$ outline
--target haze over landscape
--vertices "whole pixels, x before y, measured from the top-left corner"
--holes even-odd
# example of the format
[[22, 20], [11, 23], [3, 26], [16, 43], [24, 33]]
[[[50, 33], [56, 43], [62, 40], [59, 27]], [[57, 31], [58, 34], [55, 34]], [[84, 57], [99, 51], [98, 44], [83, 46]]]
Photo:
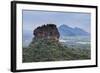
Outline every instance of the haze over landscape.
[[80, 60], [91, 59], [91, 25], [91, 15], [90, 13], [86, 13], [70, 12], [63, 12], [45, 11], [33, 11], [23, 10], [23, 41], [22, 39], [23, 45], [23, 62], [37, 62], [52, 61], [56, 61], [73, 60]]
[[80, 36], [84, 35], [82, 36], [90, 35], [90, 26], [91, 28], [90, 24], [91, 20], [90, 22], [91, 17], [90, 19], [91, 15], [90, 17], [91, 14], [87, 13], [83, 13], [69, 12], [59, 12], [43, 11], [32, 11], [24, 10], [23, 13], [23, 37], [24, 35], [23, 39], [24, 43], [23, 41], [23, 45], [29, 44], [32, 38], [33, 37], [34, 37], [32, 32], [33, 32], [36, 27], [37, 29], [37, 27], [45, 24], [52, 23], [56, 25], [60, 33], [60, 36], [78, 36], [82, 35]]

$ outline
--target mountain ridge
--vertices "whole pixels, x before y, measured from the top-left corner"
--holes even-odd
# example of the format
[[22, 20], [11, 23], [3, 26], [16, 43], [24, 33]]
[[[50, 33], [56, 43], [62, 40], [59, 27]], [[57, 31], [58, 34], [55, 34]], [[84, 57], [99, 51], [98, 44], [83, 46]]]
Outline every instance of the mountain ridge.
[[59, 26], [58, 29], [61, 37], [62, 36], [78, 36], [82, 35], [83, 36], [87, 36], [91, 34], [82, 29], [78, 27], [73, 28], [68, 26], [69, 25], [62, 24], [64, 25]]

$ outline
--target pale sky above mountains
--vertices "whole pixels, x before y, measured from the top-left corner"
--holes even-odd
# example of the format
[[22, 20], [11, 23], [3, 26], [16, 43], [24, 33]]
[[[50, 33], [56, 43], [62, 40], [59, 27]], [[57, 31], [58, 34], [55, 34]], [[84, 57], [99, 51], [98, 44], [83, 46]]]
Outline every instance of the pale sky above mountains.
[[22, 14], [24, 15], [22, 15], [23, 17], [22, 16], [23, 20], [22, 18], [23, 24], [23, 42], [24, 40], [23, 44], [31, 43], [29, 42], [32, 40], [33, 34], [33, 30], [39, 26], [42, 26], [44, 24], [50, 24], [48, 23], [56, 24], [57, 28], [58, 27], [61, 25], [63, 25], [63, 24], [73, 28], [77, 27], [82, 29], [85, 30], [85, 31], [90, 33], [91, 21], [91, 14], [89, 13], [82, 13], [68, 12], [58, 12], [44, 11], [34, 11], [30, 10], [32, 11], [25, 10], [24, 9]]
[[67, 25], [74, 28], [77, 27], [82, 29], [88, 32], [90, 32], [91, 22], [91, 14], [89, 13], [81, 13], [77, 12], [79, 13], [75, 12], [58, 12], [44, 11], [36, 11], [32, 10], [34, 11], [30, 10], [31, 11], [27, 10], [23, 10], [23, 34], [31, 33], [29, 34], [31, 34], [35, 28], [44, 24], [46, 24], [51, 23], [56, 24], [57, 28], [58, 27], [63, 24]]

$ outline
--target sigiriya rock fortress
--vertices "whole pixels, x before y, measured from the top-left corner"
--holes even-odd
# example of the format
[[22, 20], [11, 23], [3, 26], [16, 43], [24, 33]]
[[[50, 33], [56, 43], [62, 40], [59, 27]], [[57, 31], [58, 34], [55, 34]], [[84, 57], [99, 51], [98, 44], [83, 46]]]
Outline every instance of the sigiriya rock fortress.
[[48, 25], [43, 25], [36, 28], [33, 32], [34, 35], [34, 39], [43, 39], [50, 40], [59, 41], [59, 39], [60, 35], [58, 30], [55, 24], [46, 24]]

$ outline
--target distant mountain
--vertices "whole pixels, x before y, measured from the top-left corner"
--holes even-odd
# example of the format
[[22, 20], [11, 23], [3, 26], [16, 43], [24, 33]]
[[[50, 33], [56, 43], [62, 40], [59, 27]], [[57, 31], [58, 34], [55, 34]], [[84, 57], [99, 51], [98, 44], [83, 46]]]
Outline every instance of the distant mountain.
[[58, 28], [60, 35], [61, 36], [85, 36], [90, 35], [90, 34], [82, 29], [77, 27], [73, 28], [68, 26], [69, 25], [63, 25], [65, 24], [62, 25], [59, 27]]

